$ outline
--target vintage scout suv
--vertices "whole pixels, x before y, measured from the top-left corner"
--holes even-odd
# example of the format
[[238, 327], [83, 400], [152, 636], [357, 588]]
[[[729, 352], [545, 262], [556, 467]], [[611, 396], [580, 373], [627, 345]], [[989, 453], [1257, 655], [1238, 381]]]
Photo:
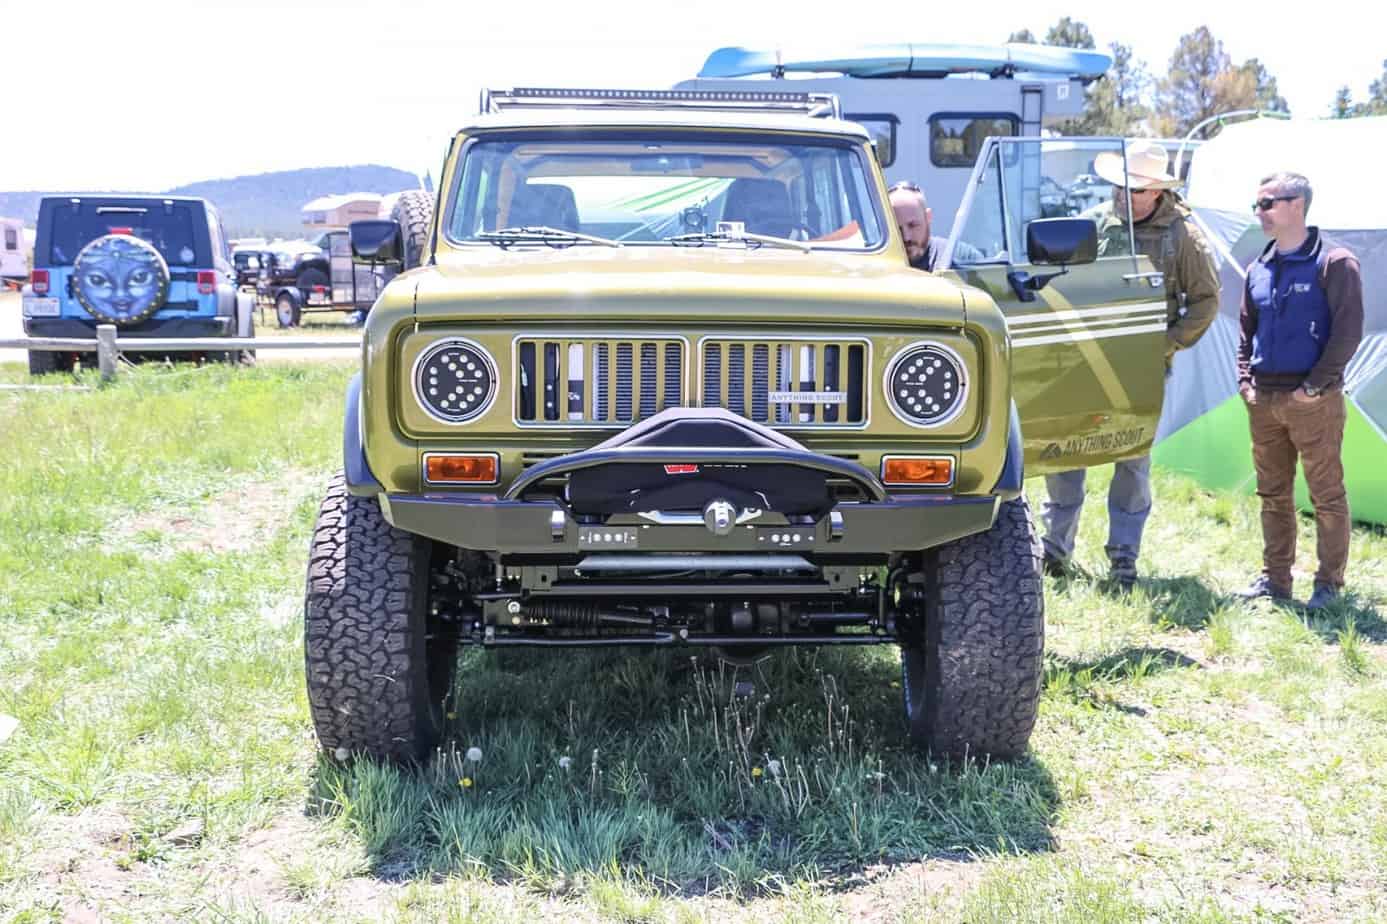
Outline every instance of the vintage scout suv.
[[1024, 751], [1035, 720], [1042, 672], [1043, 620], [1039, 549], [1021, 477], [1139, 454], [1149, 446], [1161, 401], [1164, 307], [1149, 264], [1129, 255], [1098, 255], [1092, 220], [1041, 217], [1041, 192], [1073, 158], [1050, 158], [1041, 140], [998, 139], [985, 146], [957, 223], [985, 260], [935, 275], [909, 269], [866, 130], [835, 117], [835, 99], [774, 92], [518, 90], [484, 95], [483, 111], [454, 138], [431, 219], [353, 224], [352, 247], [360, 260], [420, 262], [388, 284], [367, 318], [361, 372], [348, 389], [343, 472], [329, 487], [312, 539], [305, 608], [308, 693], [319, 740], [330, 754], [422, 760], [438, 742], [461, 646], [522, 647], [545, 659], [566, 646], [715, 647], [731, 658], [749, 658], [781, 645], [899, 645], [902, 651], [905, 718], [911, 739], [939, 754], [1015, 757]]

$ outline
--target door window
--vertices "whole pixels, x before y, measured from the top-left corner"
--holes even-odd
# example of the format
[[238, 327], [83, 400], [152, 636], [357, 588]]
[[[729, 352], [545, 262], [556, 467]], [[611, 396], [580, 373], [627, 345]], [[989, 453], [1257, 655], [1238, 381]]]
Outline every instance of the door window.
[[1095, 163], [1101, 156], [1121, 163], [1123, 147], [1120, 139], [1001, 139], [987, 149], [985, 162], [978, 170], [963, 206], [968, 212], [955, 237], [951, 266], [993, 263], [1026, 264], [1026, 228], [1035, 218], [1084, 217], [1096, 222], [1098, 233], [1100, 258], [1134, 255], [1131, 224], [1126, 218], [1127, 211], [1113, 206], [1111, 185], [1096, 175]]

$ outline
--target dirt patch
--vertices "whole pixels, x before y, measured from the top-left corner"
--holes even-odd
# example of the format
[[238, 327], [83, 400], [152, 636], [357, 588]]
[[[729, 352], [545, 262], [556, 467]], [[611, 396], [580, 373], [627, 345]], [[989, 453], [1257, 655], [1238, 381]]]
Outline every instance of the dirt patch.
[[168, 552], [186, 551], [209, 553], [242, 552], [249, 550], [284, 524], [305, 495], [325, 484], [326, 478], [320, 474], [298, 470], [289, 470], [268, 481], [248, 481], [222, 492], [195, 510], [158, 509], [140, 514], [118, 523], [114, 539], [129, 541], [151, 533], [166, 537]]

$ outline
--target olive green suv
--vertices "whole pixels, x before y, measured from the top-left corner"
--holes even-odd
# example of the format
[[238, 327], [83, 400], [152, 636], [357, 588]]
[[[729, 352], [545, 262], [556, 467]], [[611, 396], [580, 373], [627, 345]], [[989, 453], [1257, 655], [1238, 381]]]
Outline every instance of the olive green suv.
[[1041, 216], [1042, 180], [1085, 168], [1102, 142], [1048, 150], [1044, 141], [988, 140], [953, 229], [974, 262], [933, 274], [910, 269], [867, 132], [837, 117], [834, 99], [780, 92], [513, 91], [484, 95], [483, 111], [453, 138], [434, 203], [408, 193], [403, 222], [360, 222], [351, 229], [358, 261], [403, 264], [367, 317], [361, 370], [347, 391], [343, 471], [328, 488], [312, 540], [305, 613], [307, 687], [319, 739], [328, 753], [422, 760], [438, 744], [462, 646], [529, 649], [540, 659], [572, 646], [714, 647], [730, 659], [754, 658], [781, 645], [900, 645], [909, 737], [938, 754], [1012, 758], [1024, 752], [1036, 718], [1044, 638], [1039, 546], [1021, 483], [1026, 475], [1105, 462], [1148, 449], [1161, 402], [1165, 302], [1149, 263], [1129, 255], [1098, 255], [1093, 220]]

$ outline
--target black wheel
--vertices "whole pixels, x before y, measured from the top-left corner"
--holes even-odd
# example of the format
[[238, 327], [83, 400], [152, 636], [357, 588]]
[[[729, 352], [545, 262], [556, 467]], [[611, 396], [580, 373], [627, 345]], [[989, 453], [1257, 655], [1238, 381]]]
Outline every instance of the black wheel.
[[400, 194], [391, 212], [391, 219], [399, 224], [403, 233], [403, 247], [404, 269], [408, 270], [420, 265], [432, 223], [433, 199], [431, 194], [421, 190], [410, 190]]
[[1043, 672], [1044, 619], [1040, 544], [1024, 497], [1002, 503], [993, 528], [925, 553], [916, 586], [922, 587], [923, 625], [902, 643], [903, 684], [906, 718], [912, 742], [939, 755], [1010, 760], [1023, 755], [1036, 720]]
[[305, 605], [305, 655], [308, 699], [319, 742], [326, 751], [340, 759], [351, 753], [398, 761], [422, 761], [436, 747], [443, 730], [443, 703], [451, 687], [457, 663], [457, 637], [431, 619], [428, 606], [432, 542], [394, 528], [383, 517], [377, 499], [350, 496], [340, 473], [330, 482], [311, 541]]
[[40, 375], [58, 372], [68, 372], [72, 370], [73, 364], [69, 355], [51, 351], [44, 351], [30, 350], [28, 354], [28, 366], [30, 375]]
[[283, 291], [275, 298], [275, 310], [278, 326], [282, 329], [292, 328], [299, 325], [301, 317], [301, 307], [297, 298], [291, 292]]

